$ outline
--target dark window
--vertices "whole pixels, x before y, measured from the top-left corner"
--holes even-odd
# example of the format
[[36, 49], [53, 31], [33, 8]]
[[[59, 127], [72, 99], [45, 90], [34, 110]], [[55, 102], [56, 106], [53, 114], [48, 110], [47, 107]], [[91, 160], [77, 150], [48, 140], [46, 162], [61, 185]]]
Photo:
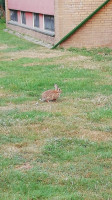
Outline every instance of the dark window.
[[39, 14], [35, 13], [34, 14], [34, 27], [39, 27]]
[[26, 16], [25, 12], [21, 12], [22, 24], [26, 24]]
[[18, 19], [18, 15], [16, 10], [10, 10], [10, 18], [12, 21], [16, 21], [17, 23]]
[[46, 15], [44, 15], [44, 26], [46, 30], [54, 31], [54, 16]]

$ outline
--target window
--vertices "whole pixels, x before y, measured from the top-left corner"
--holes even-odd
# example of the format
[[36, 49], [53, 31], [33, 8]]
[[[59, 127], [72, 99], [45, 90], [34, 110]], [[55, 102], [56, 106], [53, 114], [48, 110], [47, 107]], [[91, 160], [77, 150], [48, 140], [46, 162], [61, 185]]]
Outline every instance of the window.
[[22, 11], [21, 14], [22, 24], [26, 24], [26, 17], [25, 12]]
[[47, 30], [54, 31], [54, 16], [46, 15], [44, 15], [44, 28]]
[[39, 25], [39, 14], [35, 13], [34, 14], [34, 27], [37, 27], [38, 29]]
[[18, 19], [18, 14], [16, 10], [10, 10], [10, 18], [12, 21], [16, 21], [17, 23]]

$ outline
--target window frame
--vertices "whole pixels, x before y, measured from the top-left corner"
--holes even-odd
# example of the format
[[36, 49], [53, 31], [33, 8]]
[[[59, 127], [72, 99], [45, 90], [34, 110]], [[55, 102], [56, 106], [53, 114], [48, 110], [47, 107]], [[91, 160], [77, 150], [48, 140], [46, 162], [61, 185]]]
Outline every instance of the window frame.
[[53, 17], [54, 20], [54, 15], [45, 15], [47, 14], [43, 15], [43, 26], [45, 31], [55, 32], [55, 20], [54, 23], [54, 28], [52, 29], [45, 28], [45, 16], [52, 17]]
[[[40, 22], [39, 17], [39, 13], [33, 13], [33, 28], [38, 28], [36, 29], [40, 28]], [[35, 15], [38, 15], [38, 26], [35, 26]]]
[[[10, 9], [10, 20], [14, 22], [18, 22], [18, 10], [14, 10]], [[15, 16], [12, 20], [11, 17], [11, 12], [16, 12], [16, 18]]]
[[[22, 25], [26, 25], [26, 12], [25, 11], [21, 11], [21, 23]], [[22, 19], [23, 15], [22, 17], [23, 13], [25, 16], [25, 23], [23, 23], [23, 17]]]

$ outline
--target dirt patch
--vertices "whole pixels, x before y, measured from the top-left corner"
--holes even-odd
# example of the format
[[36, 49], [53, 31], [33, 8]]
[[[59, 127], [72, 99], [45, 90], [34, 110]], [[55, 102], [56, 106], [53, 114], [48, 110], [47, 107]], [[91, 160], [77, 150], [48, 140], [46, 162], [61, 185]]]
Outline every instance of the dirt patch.
[[26, 67], [38, 66], [42, 64], [43, 63], [37, 62], [39, 63], [35, 62], [33, 63], [24, 64], [23, 66]]
[[82, 129], [81, 129], [77, 135], [78, 138], [82, 139], [86, 139], [97, 142], [105, 141], [109, 141], [112, 140], [112, 136], [111, 133], [99, 131], [93, 131]]
[[26, 164], [16, 166], [15, 168], [16, 170], [25, 171], [29, 170], [33, 167], [29, 164], [31, 163], [24, 163]]
[[4, 50], [8, 48], [8, 45], [4, 44], [0, 44], [0, 50]]
[[69, 58], [64, 59], [66, 60], [71, 61], [78, 61], [89, 60], [90, 58], [91, 57], [81, 56], [73, 56]]
[[[86, 64], [90, 59], [90, 57], [83, 56], [79, 56], [75, 55], [77, 56], [71, 56], [73, 55], [69, 52], [68, 51], [66, 55], [66, 51], [65, 54], [64, 54], [57, 59], [53, 61], [52, 60], [52, 64], [60, 64], [61, 65], [60, 68], [64, 68], [67, 67], [68, 68], [73, 67], [71, 68], [75, 67], [74, 64], [78, 63], [78, 66], [81, 62], [81, 68], [83, 64], [82, 65], [82, 61], [84, 63], [85, 62]], [[87, 63], [86, 65], [87, 68]]]
[[60, 102], [56, 103], [58, 102], [50, 102], [48, 103], [44, 102], [46, 103], [39, 101], [40, 102], [34, 101], [30, 102], [28, 102], [23, 104], [19, 104], [17, 105], [10, 103], [5, 106], [1, 106], [0, 109], [1, 111], [5, 111], [16, 110], [16, 109], [20, 111], [21, 112], [33, 111], [34, 110], [48, 112], [55, 112], [53, 113], [58, 112], [62, 110], [59, 108], [58, 109], [59, 103]]
[[88, 69], [99, 69], [101, 66], [97, 64], [93, 64], [88, 62], [84, 62], [82, 66], [81, 64], [81, 68]]
[[6, 77], [6, 72], [2, 72], [1, 70], [0, 74], [0, 78]]
[[45, 140], [37, 140], [35, 143], [27, 145], [28, 146], [22, 147], [21, 151], [22, 151], [23, 154], [25, 151], [26, 155], [27, 153], [30, 154], [35, 154], [36, 153], [37, 154], [41, 152], [41, 149], [45, 142], [43, 141]]
[[9, 104], [5, 106], [1, 106], [0, 109], [0, 111], [9, 111], [15, 109], [16, 109], [16, 105], [15, 107], [13, 104]]
[[53, 52], [55, 51], [45, 51], [43, 48], [43, 52], [39, 51], [32, 51], [34, 50], [30, 51], [29, 50], [25, 51], [22, 51], [18, 53], [19, 52], [9, 52], [4, 54], [9, 57], [10, 57], [10, 60], [14, 59], [18, 59], [26, 57], [31, 58], [38, 58], [42, 59], [47, 58], [52, 58], [61, 56], [65, 54], [64, 52], [58, 51]]
[[[38, 51], [34, 50], [29, 51], [29, 50], [22, 51], [18, 53], [19, 52], [11, 52], [5, 53], [5, 55], [6, 59], [5, 57], [3, 60], [8, 61], [12, 61], [18, 59], [27, 57], [30, 58], [37, 58], [43, 60], [41, 59], [54, 58], [54, 61], [53, 59], [52, 64], [64, 64], [68, 65], [70, 64], [74, 64], [74, 62], [79, 61], [86, 61], [90, 60], [90, 57], [82, 56], [78, 55], [80, 56], [75, 55], [77, 56], [72, 56], [71, 52], [62, 51], [50, 50], [43, 48], [45, 49], [40, 48], [42, 49], [36, 50]], [[22, 65], [25, 67], [39, 65], [43, 63], [39, 62], [32, 62], [34, 63], [29, 63]], [[91, 70], [92, 66], [88, 66], [87, 64], [83, 67], [86, 68], [90, 68]], [[44, 64], [49, 65], [50, 63], [50, 61], [48, 61]], [[56, 57], [56, 61], [55, 59]], [[95, 68], [94, 66], [93, 68]]]
[[2, 145], [2, 146], [1, 150], [2, 148], [2, 152], [4, 156], [5, 157], [12, 158], [14, 155], [15, 154], [19, 153], [19, 149], [13, 145], [7, 145], [9, 144], [5, 145]]
[[[5, 88], [1, 87], [0, 90], [0, 97], [14, 97], [15, 98], [20, 96], [18, 95], [9, 93], [8, 91], [2, 90]], [[8, 93], [7, 94], [7, 92], [8, 92]]]
[[[25, 126], [27, 125], [22, 125], [22, 126], [18, 124], [14, 124], [14, 126], [8, 127], [6, 126], [2, 127], [2, 126], [0, 127], [2, 135], [3, 134], [10, 134], [14, 133], [16, 136], [23, 137], [26, 135], [28, 136], [29, 133], [30, 135], [30, 136], [35, 134], [35, 132], [37, 136], [39, 133], [39, 129], [40, 129], [38, 124], [32, 124]], [[23, 145], [19, 144], [21, 145], [18, 144], [18, 146], [16, 143], [16, 147], [19, 148], [21, 148], [19, 147]]]
[[104, 106], [108, 103], [109, 104], [110, 103], [111, 105], [112, 99], [112, 95], [108, 96], [100, 95], [98, 95], [90, 101], [96, 106]]
[[6, 93], [2, 91], [0, 91], [0, 98], [7, 96], [6, 95]]
[[0, 109], [1, 111], [5, 111], [16, 110], [16, 109], [20, 111], [21, 112], [25, 112], [34, 110], [38, 110], [38, 108], [40, 107], [36, 106], [36, 101], [34, 102], [29, 102], [24, 104], [20, 104], [16, 105], [16, 104], [9, 103], [5, 106], [1, 106]]

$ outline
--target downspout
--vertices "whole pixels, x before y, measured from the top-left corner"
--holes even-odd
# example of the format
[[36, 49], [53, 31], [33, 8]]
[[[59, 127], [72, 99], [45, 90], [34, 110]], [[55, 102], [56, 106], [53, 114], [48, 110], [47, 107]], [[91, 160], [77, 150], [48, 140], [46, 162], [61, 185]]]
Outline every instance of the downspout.
[[93, 12], [79, 24], [71, 31], [65, 36], [57, 43], [51, 48], [54, 49], [59, 45], [66, 40], [78, 30], [90, 19], [100, 10], [111, 0], [107, 0], [102, 4]]

